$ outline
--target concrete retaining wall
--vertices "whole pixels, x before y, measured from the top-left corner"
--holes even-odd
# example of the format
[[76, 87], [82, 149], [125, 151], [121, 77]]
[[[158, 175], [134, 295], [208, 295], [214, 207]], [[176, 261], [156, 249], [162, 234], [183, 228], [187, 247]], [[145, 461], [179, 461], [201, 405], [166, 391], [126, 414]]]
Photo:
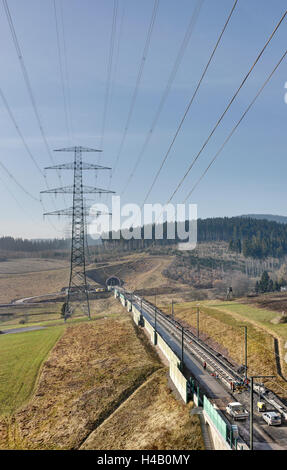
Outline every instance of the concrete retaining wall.
[[146, 330], [147, 330], [150, 335], [151, 341], [154, 346], [156, 344], [155, 335], [155, 331], [151, 324], [145, 319], [144, 320], [144, 326]]
[[178, 357], [177, 356], [167, 344], [159, 334], [158, 333], [157, 343], [159, 347], [167, 359], [172, 363], [173, 363], [178, 366], [180, 365], [180, 361]]
[[124, 294], [120, 294], [120, 301], [124, 307], [125, 305], [126, 307], [126, 300], [124, 296], [122, 295]]
[[181, 362], [180, 360], [159, 334], [157, 334], [157, 344], [169, 362], [170, 368], [170, 372], [169, 370], [170, 377], [177, 389], [185, 403], [187, 403], [187, 381], [186, 379], [179, 369]]
[[139, 310], [133, 305], [132, 307], [133, 319], [137, 326], [138, 324], [139, 326], [140, 320], [141, 315], [140, 310]]
[[217, 450], [231, 450], [230, 446], [227, 442], [221, 435], [206, 412], [203, 409], [203, 414], [205, 422], [208, 423], [214, 447]]
[[184, 402], [186, 403], [188, 402], [187, 393], [187, 381], [186, 379], [175, 363], [171, 362], [170, 363], [170, 375], [171, 379], [176, 387]]
[[[170, 368], [169, 371], [170, 377], [185, 403], [187, 403], [187, 380], [179, 369], [181, 361], [164, 340], [158, 333], [155, 333], [154, 327], [144, 318], [144, 326], [150, 336], [152, 344], [157, 344], [162, 352], [168, 360]], [[223, 421], [219, 413], [217, 415], [215, 409], [209, 409], [206, 405], [206, 411], [203, 406], [203, 416], [205, 421], [209, 426], [210, 432], [213, 440], [214, 448], [218, 450], [231, 450], [229, 443], [224, 437], [224, 433], [220, 427], [220, 420]], [[114, 293], [115, 297], [121, 301], [122, 305], [127, 307], [127, 311], [132, 312], [133, 319], [136, 324], [139, 325], [141, 317], [141, 313], [139, 309], [132, 304], [131, 301], [125, 299], [124, 295], [120, 293], [115, 288]], [[201, 401], [199, 404], [197, 393], [194, 391], [193, 398], [194, 406], [202, 406]], [[237, 449], [248, 449], [245, 443], [239, 441]], [[208, 400], [204, 395], [203, 402]], [[221, 433], [218, 428], [218, 426], [221, 430]], [[209, 417], [208, 411], [211, 415]]]

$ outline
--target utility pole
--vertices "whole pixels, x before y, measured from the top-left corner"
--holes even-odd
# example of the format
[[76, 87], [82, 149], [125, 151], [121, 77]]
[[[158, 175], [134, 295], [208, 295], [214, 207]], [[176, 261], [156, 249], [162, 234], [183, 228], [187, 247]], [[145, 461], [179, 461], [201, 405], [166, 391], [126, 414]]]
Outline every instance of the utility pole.
[[154, 310], [155, 315], [154, 320], [154, 345], [158, 344], [157, 343], [157, 311], [156, 306]]
[[174, 302], [172, 299], [172, 306], [171, 304], [172, 309], [172, 313], [171, 311], [172, 314], [172, 318], [174, 319]]
[[260, 375], [256, 376], [251, 376], [250, 379], [251, 379], [250, 386], [250, 444], [249, 446], [250, 450], [253, 450], [253, 388], [254, 378], [273, 378], [276, 376], [269, 376]]
[[43, 191], [40, 193], [69, 194], [73, 194], [73, 206], [67, 209], [60, 210], [44, 214], [45, 215], [72, 216], [72, 240], [70, 264], [70, 276], [64, 317], [65, 321], [73, 313], [72, 302], [76, 302], [90, 319], [90, 308], [88, 292], [89, 288], [86, 277], [85, 229], [85, 218], [89, 213], [84, 203], [84, 199], [83, 195], [87, 193], [91, 194], [114, 193], [113, 191], [83, 185], [83, 170], [106, 170], [111, 168], [89, 163], [83, 162], [82, 157], [82, 152], [101, 152], [99, 150], [78, 146], [55, 150], [57, 151], [74, 152], [74, 161], [70, 163], [51, 166], [44, 169], [67, 170], [73, 170], [74, 177], [73, 180], [73, 185]]
[[197, 337], [199, 340], [199, 304], [197, 307]]
[[155, 330], [155, 334], [157, 331], [157, 310], [155, 306], [154, 313], [154, 320]]
[[245, 336], [244, 342], [245, 346], [244, 348], [245, 364], [245, 378], [247, 381], [247, 371], [248, 367], [247, 362], [247, 354], [248, 350], [247, 341], [247, 326], [243, 325], [240, 326], [243, 328], [244, 328], [244, 338]]
[[184, 363], [184, 328], [182, 325], [181, 330], [181, 363], [182, 369], [183, 371]]

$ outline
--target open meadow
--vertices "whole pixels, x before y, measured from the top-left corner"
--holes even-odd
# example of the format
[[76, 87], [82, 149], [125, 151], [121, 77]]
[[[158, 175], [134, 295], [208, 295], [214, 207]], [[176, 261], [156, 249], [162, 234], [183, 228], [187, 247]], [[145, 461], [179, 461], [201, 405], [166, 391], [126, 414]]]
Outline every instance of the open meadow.
[[[25, 257], [24, 259], [11, 260], [11, 262], [0, 263], [0, 303], [8, 303], [14, 300], [29, 297], [59, 292], [64, 287], [68, 285], [69, 277], [69, 266], [67, 262], [57, 261], [32, 259], [28, 261]], [[1, 264], [5, 265], [5, 269], [1, 269]]]
[[[265, 375], [275, 375], [276, 379], [265, 380], [266, 385], [287, 400], [287, 369], [286, 356], [287, 324], [274, 325], [271, 321], [277, 316], [279, 312], [271, 311], [236, 301], [229, 302], [211, 301], [182, 302], [181, 298], [177, 303], [175, 295], [174, 313], [175, 317], [181, 319], [195, 333], [197, 329], [197, 308], [199, 308], [199, 323], [200, 337], [238, 366], [244, 364], [244, 332], [243, 325], [247, 326], [248, 352], [248, 375], [255, 373]], [[171, 314], [170, 302], [160, 296], [158, 300], [158, 306], [167, 313]], [[278, 343], [278, 353], [275, 344], [276, 339]]]
[[[117, 440], [113, 430], [109, 427], [94, 444], [90, 442], [89, 448], [106, 448], [108, 442], [114, 441], [115, 448], [151, 448], [170, 448], [203, 449], [203, 444], [198, 416], [190, 416], [188, 407], [177, 401], [167, 387], [165, 368], [141, 331], [135, 328], [130, 316], [120, 304], [111, 297], [94, 302], [92, 320], [76, 319], [37, 331], [0, 336], [0, 349], [6, 352], [5, 356], [0, 355], [0, 369], [5, 365], [7, 373], [12, 366], [15, 372], [9, 381], [3, 380], [1, 392], [6, 404], [1, 411], [0, 424], [0, 449], [79, 449], [89, 437], [94, 432], [119, 410], [125, 409], [125, 418], [117, 421], [118, 432], [123, 436], [132, 423], [135, 429], [141, 428], [142, 421], [147, 423], [147, 430], [150, 429], [150, 438], [140, 442], [134, 433], [129, 441]], [[146, 384], [146, 390], [154, 394], [154, 404], [147, 403], [147, 394], [139, 392]], [[153, 423], [148, 423], [148, 414], [154, 415]], [[23, 374], [18, 372], [22, 366]], [[18, 390], [23, 390], [19, 396]]]

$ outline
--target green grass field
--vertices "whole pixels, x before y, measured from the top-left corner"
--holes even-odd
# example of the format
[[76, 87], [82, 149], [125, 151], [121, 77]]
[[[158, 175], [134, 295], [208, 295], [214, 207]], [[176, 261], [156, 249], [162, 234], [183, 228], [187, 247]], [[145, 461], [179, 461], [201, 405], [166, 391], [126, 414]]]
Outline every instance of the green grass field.
[[31, 394], [41, 365], [47, 356], [49, 352], [61, 335], [64, 330], [64, 326], [62, 325], [41, 330], [0, 336], [0, 415], [7, 415], [11, 413], [25, 402]]
[[233, 313], [238, 314], [248, 320], [258, 324], [258, 326], [261, 326], [269, 330], [271, 334], [274, 333], [280, 337], [284, 340], [287, 340], [287, 324], [274, 324], [270, 321], [278, 316], [278, 312], [273, 311], [261, 308], [251, 306], [247, 304], [241, 304], [237, 302], [226, 302], [224, 303], [210, 303], [208, 306], [217, 310], [228, 313]]
[[[286, 363], [284, 359], [286, 352], [285, 344], [287, 337], [287, 324], [281, 324], [275, 325], [269, 321], [278, 316], [278, 312], [268, 310], [233, 301], [229, 302], [212, 301], [207, 301], [179, 302], [174, 305], [174, 310], [175, 316], [185, 321], [196, 329], [197, 323], [196, 309], [199, 304], [200, 314], [200, 332], [205, 334], [209, 338], [217, 342], [233, 360], [239, 364], [244, 364], [244, 334], [243, 325], [247, 325], [248, 343], [248, 362], [249, 374], [276, 375], [276, 383], [272, 380], [266, 382], [267, 385], [286, 399], [287, 393], [286, 381], [278, 375], [275, 358], [274, 345], [274, 335], [281, 339], [280, 346], [281, 366], [283, 374], [287, 375], [287, 370]], [[160, 305], [165, 312], [170, 313], [170, 305]]]

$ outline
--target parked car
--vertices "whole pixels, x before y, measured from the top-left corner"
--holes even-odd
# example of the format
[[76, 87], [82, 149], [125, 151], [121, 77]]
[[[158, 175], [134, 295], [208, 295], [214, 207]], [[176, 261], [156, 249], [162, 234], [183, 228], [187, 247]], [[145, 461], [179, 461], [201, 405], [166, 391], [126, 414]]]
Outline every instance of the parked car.
[[249, 414], [248, 412], [241, 403], [237, 402], [232, 402], [227, 405], [226, 410], [227, 413], [236, 420], [236, 419], [241, 420], [248, 418]]
[[267, 412], [262, 414], [263, 418], [269, 426], [270, 425], [281, 425], [281, 417], [280, 413], [274, 412]]

